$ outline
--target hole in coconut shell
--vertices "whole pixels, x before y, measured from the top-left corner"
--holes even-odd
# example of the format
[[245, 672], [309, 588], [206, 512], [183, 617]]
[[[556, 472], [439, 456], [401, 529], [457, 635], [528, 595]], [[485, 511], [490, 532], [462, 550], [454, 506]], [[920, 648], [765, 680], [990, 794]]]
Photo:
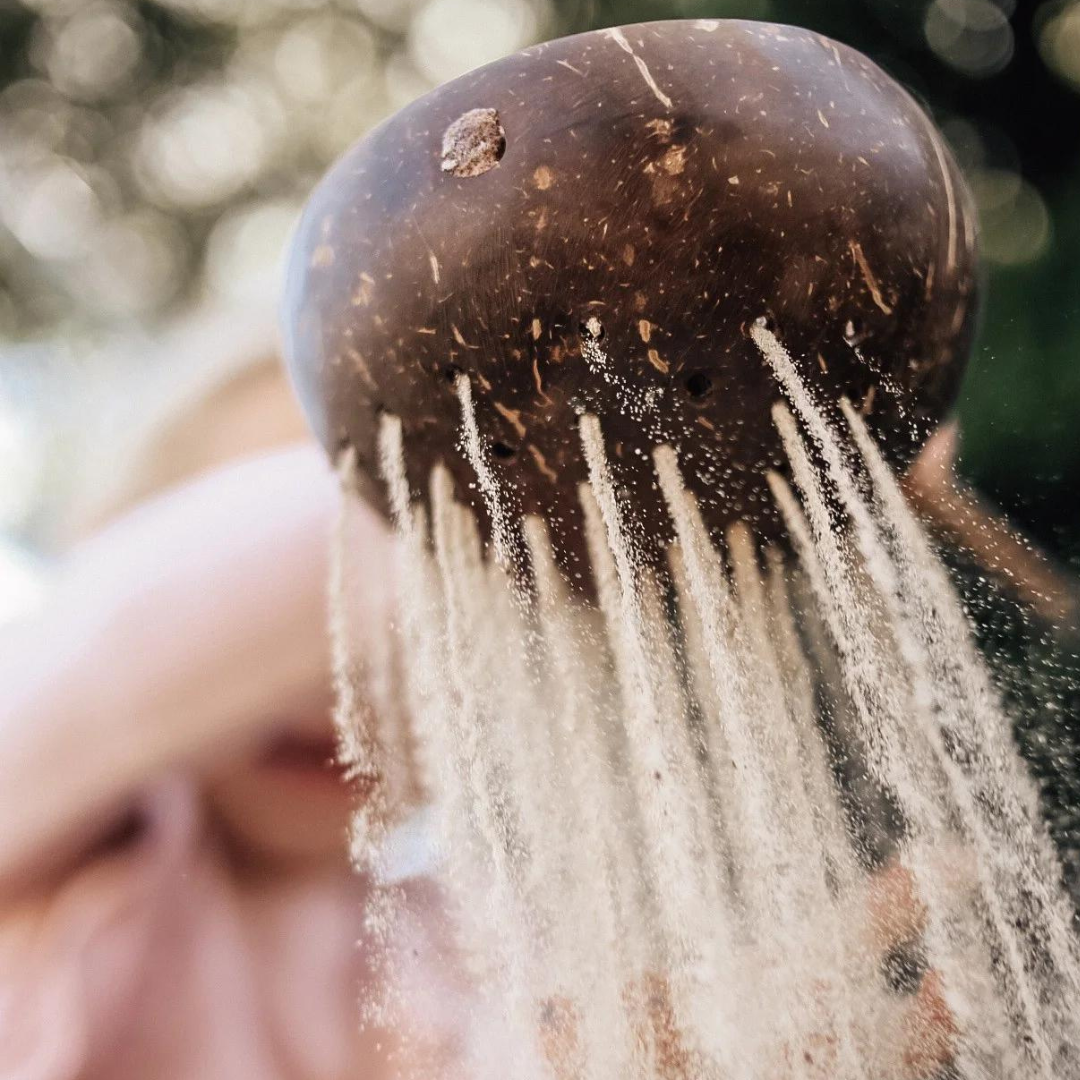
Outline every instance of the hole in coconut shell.
[[865, 338], [866, 334], [863, 320], [856, 316], [849, 319], [844, 326], [844, 335], [845, 341], [849, 344], [858, 344]]
[[501, 460], [508, 460], [513, 458], [516, 454], [516, 448], [500, 441], [496, 441], [491, 446], [491, 451], [494, 457]]
[[442, 376], [445, 381], [452, 385], [456, 382], [458, 375], [462, 374], [462, 370], [455, 364], [448, 364], [442, 370]]
[[710, 377], [702, 372], [695, 372], [686, 379], [685, 386], [690, 397], [695, 400], [699, 400], [708, 396], [712, 389], [712, 381]]
[[591, 315], [580, 322], [578, 327], [580, 336], [594, 342], [599, 342], [603, 340], [606, 334], [605, 328], [597, 316]]
[[495, 167], [506, 153], [506, 136], [497, 111], [491, 108], [478, 108], [466, 112], [451, 124], [444, 133], [442, 144], [442, 171], [458, 177], [470, 178], [482, 175]]
[[882, 960], [882, 971], [886, 984], [894, 993], [901, 995], [912, 995], [919, 989], [927, 967], [925, 956], [911, 943], [895, 947]]

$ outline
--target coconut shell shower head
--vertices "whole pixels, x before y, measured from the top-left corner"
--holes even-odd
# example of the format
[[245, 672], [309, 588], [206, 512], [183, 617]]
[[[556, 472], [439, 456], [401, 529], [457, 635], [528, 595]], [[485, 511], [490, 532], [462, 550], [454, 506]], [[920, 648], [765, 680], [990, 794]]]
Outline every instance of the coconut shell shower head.
[[460, 451], [462, 375], [468, 379], [480, 442], [519, 512], [543, 515], [566, 561], [577, 559], [578, 487], [586, 471], [576, 430], [581, 411], [598, 416], [615, 470], [649, 535], [668, 536], [670, 527], [651, 461], [651, 448], [664, 441], [678, 447], [687, 482], [712, 529], [743, 518], [765, 536], [778, 528], [763, 474], [784, 461], [769, 411], [781, 393], [751, 336], [755, 323], [772, 329], [823, 403], [847, 396], [861, 410], [895, 466], [906, 464], [954, 401], [971, 340], [975, 297], [974, 218], [959, 171], [928, 116], [897, 83], [865, 57], [816, 33], [763, 23], [688, 19], [582, 34], [525, 50], [439, 88], [390, 118], [345, 155], [314, 192], [297, 233], [289, 270], [286, 321], [289, 365], [314, 430], [331, 455], [352, 447], [365, 496], [384, 508], [377, 449], [378, 416], [383, 410], [402, 419], [409, 486], [425, 496], [433, 465], [446, 463], [462, 498], [475, 497], [476, 476]]

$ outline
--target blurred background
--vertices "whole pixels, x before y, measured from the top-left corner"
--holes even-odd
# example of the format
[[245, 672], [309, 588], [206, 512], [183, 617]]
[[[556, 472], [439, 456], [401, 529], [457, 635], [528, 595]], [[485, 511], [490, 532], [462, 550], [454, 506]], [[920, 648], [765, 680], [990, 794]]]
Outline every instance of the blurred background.
[[117, 462], [138, 419], [192, 378], [206, 351], [184, 329], [184, 314], [210, 305], [237, 312], [233, 332], [248, 318], [270, 326], [280, 254], [304, 195], [330, 162], [369, 127], [436, 84], [541, 38], [637, 20], [701, 16], [770, 19], [816, 28], [868, 53], [927, 103], [967, 172], [981, 215], [987, 285], [980, 339], [961, 407], [964, 472], [1062, 560], [1080, 564], [1080, 32], [1079, 0], [0, 0], [0, 614], [34, 602], [39, 560], [61, 542], [70, 505]]

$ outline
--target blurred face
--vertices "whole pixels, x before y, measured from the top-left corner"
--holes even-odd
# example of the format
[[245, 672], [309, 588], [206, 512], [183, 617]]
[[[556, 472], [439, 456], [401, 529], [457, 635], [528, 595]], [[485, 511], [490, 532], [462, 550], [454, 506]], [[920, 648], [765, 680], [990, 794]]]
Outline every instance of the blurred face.
[[268, 720], [266, 736], [253, 745], [240, 749], [210, 771], [204, 783], [209, 805], [230, 846], [242, 859], [258, 863], [346, 865], [348, 822], [356, 797], [336, 760], [336, 744], [331, 717], [332, 704], [328, 690], [312, 690], [279, 717]]
[[[348, 863], [348, 826], [353, 797], [337, 761], [328, 673], [316, 681], [307, 675], [302, 685], [275, 690], [272, 699], [248, 706], [240, 738], [215, 746], [199, 757], [204, 789], [215, 820], [238, 859], [254, 863]], [[211, 469], [206, 479], [212, 483], [213, 471], [304, 437], [307, 433], [280, 369], [263, 369], [207, 406], [160, 451], [165, 462], [183, 462], [185, 470]], [[283, 631], [246, 662], [270, 673], [287, 665], [284, 650], [296, 654], [300, 637], [325, 643], [324, 591], [326, 528], [318, 521], [312, 522], [306, 544], [291, 558], [273, 548], [272, 537], [255, 527], [272, 572], [265, 576], [270, 603], [267, 610], [247, 616], [253, 629], [280, 622]], [[296, 502], [300, 491], [271, 468], [257, 483], [274, 492], [283, 508]], [[249, 602], [227, 568], [215, 586], [221, 602], [242, 607]], [[229, 493], [222, 495], [225, 523], [216, 535], [223, 537], [244, 527], [228, 517]], [[222, 696], [229, 696], [228, 677], [208, 676]], [[206, 513], [191, 522], [195, 528], [206, 528]], [[309, 488], [314, 477], [299, 476], [296, 484]], [[252, 549], [239, 545], [243, 559], [252, 559]], [[237, 633], [246, 633], [241, 618]]]

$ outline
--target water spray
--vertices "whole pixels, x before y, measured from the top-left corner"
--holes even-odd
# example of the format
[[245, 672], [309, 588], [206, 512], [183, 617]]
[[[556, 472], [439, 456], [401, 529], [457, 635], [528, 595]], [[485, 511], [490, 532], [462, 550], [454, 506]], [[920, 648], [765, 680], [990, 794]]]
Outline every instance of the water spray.
[[[289, 270], [286, 328], [290, 367], [314, 430], [340, 469], [348, 506], [363, 500], [385, 512], [398, 532], [400, 694], [441, 857], [439, 872], [477, 995], [464, 1075], [575, 1078], [923, 1080], [1080, 1077], [1080, 957], [1056, 862], [1000, 702], [943, 565], [907, 504], [898, 479], [954, 402], [970, 345], [976, 296], [974, 215], [957, 167], [928, 116], [866, 57], [813, 32], [761, 23], [700, 20], [622, 27], [539, 45], [445, 85], [386, 121], [344, 157], [315, 191], [299, 228]], [[343, 733], [359, 772], [391, 772], [401, 733], [378, 730], [355, 682], [340, 584], [359, 552], [338, 537], [336, 638]], [[358, 858], [378, 876], [382, 817], [370, 811], [359, 830]], [[392, 886], [380, 916], [393, 924]]]

